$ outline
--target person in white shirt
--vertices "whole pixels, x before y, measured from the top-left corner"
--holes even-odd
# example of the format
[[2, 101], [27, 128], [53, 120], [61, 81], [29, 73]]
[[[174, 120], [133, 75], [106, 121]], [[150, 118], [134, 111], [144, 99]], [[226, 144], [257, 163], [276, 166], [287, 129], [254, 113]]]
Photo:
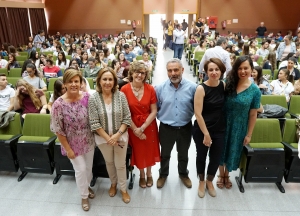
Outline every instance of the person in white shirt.
[[5, 59], [4, 58], [1, 52], [0, 54], [0, 68], [6, 68], [6, 67], [8, 63], [9, 62]]
[[182, 25], [177, 23], [176, 28], [173, 32], [173, 39], [174, 53], [173, 58], [177, 58], [181, 60], [184, 47], [184, 37], [186, 33], [187, 32], [182, 30]]
[[272, 93], [274, 95], [285, 95], [287, 103], [290, 99], [290, 94], [294, 91], [294, 87], [292, 83], [293, 81], [293, 77], [294, 76], [290, 75], [290, 71], [287, 69], [281, 69], [278, 74], [278, 78], [277, 80], [273, 80], [270, 84]]
[[199, 76], [203, 71], [203, 70], [205, 62], [211, 58], [216, 58], [220, 59], [225, 66], [226, 68], [224, 75], [225, 78], [227, 74], [232, 68], [230, 57], [230, 54], [225, 50], [227, 46], [227, 42], [226, 38], [222, 37], [221, 37], [217, 40], [216, 45], [216, 46], [212, 48], [206, 50], [201, 60], [199, 67]]
[[138, 61], [141, 62], [142, 62], [148, 67], [148, 71], [151, 73], [153, 66], [152, 62], [153, 61], [149, 60], [149, 54], [146, 52], [144, 52], [142, 56], [143, 58], [144, 59]]
[[14, 106], [14, 103], [15, 93], [14, 89], [9, 86], [8, 87], [8, 83], [7, 78], [5, 74], [0, 74], [0, 111], [9, 111], [13, 110]]
[[264, 60], [265, 58], [269, 53], [269, 49], [268, 51], [269, 45], [270, 44], [266, 41], [263, 41], [262, 44], [261, 48], [256, 51], [256, 55], [258, 55], [262, 57]]
[[41, 53], [46, 52], [51, 52], [52, 51], [51, 48], [50, 49], [48, 45], [45, 41], [44, 43], [43, 41], [42, 46], [40, 50]]
[[70, 62], [70, 61], [68, 58], [67, 60], [65, 54], [62, 50], [61, 52], [58, 52], [58, 57], [56, 61], [56, 66], [57, 66], [61, 69], [65, 69], [69, 66]]

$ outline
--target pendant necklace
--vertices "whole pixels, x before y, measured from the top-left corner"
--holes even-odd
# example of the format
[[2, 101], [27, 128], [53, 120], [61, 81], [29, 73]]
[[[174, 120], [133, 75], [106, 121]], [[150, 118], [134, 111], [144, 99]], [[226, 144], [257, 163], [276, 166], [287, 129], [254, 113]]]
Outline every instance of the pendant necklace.
[[137, 97], [139, 96], [139, 92], [142, 87], [141, 87], [137, 90], [136, 91], [135, 87], [132, 86], [133, 91], [134, 89], [134, 94], [136, 98]]

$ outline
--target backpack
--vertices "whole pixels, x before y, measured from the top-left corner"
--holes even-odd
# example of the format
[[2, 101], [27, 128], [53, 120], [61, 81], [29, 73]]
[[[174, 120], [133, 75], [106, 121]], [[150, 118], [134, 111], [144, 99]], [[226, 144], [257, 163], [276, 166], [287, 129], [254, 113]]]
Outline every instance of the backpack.
[[262, 113], [258, 114], [258, 118], [280, 118], [284, 117], [284, 116], [288, 111], [289, 110], [279, 105], [273, 104], [267, 104], [263, 106], [264, 110], [264, 113]]

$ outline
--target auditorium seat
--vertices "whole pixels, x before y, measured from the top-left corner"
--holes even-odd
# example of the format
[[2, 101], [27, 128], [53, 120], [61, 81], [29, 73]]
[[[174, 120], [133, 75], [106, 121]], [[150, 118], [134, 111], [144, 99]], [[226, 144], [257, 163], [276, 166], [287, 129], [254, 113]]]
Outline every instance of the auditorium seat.
[[262, 71], [263, 75], [270, 75], [269, 81], [270, 80], [272, 80], [273, 79], [271, 70], [269, 69], [263, 69]]
[[7, 77], [7, 79], [8, 83], [12, 85], [14, 88], [16, 84], [19, 79], [21, 79], [21, 77]]
[[11, 121], [10, 121], [9, 125], [3, 128], [0, 128], [0, 171], [2, 171], [17, 172], [19, 168], [19, 165], [17, 157], [17, 148], [16, 143], [17, 145], [18, 139], [22, 136], [21, 133], [22, 128], [21, 130], [20, 114], [16, 113], [13, 120]]
[[16, 56], [16, 60], [19, 61], [25, 61], [29, 58], [26, 56]]
[[285, 168], [286, 170], [284, 176], [286, 182], [300, 182], [300, 160], [298, 156], [299, 152], [298, 151], [298, 140], [296, 134], [296, 128], [297, 130], [296, 123], [296, 119], [287, 119], [285, 123], [285, 124], [282, 143], [283, 143], [285, 151]]
[[6, 68], [0, 68], [0, 74], [6, 74], [4, 75], [8, 76], [8, 72]]
[[21, 74], [22, 68], [11, 68], [9, 72], [9, 77], [17, 77], [21, 79], [22, 78]]
[[291, 96], [290, 100], [289, 111], [290, 115], [294, 118], [296, 118], [300, 116], [300, 95], [294, 95], [292, 96]]
[[52, 174], [54, 170], [54, 159], [53, 155], [54, 149], [54, 144], [57, 137], [50, 131], [50, 115], [46, 114], [26, 114], [25, 118], [22, 132], [23, 136], [19, 140], [17, 144], [17, 157], [18, 155], [20, 169], [22, 173], [18, 179], [20, 181], [29, 173], [33, 173]]
[[53, 93], [54, 89], [54, 84], [57, 79], [60, 79], [58, 78], [49, 78], [49, 83], [47, 89], [48, 91], [52, 91]]
[[61, 153], [61, 144], [58, 139], [56, 139], [54, 147], [54, 160], [56, 175], [55, 179], [53, 180], [53, 184], [57, 184], [57, 183], [63, 174], [64, 175], [75, 176], [75, 172], [72, 164], [67, 156], [63, 156]]
[[244, 175], [244, 180], [247, 184], [249, 182], [272, 183], [276, 183], [279, 190], [283, 193], [286, 192], [281, 184], [283, 177], [285, 169], [285, 156], [284, 147], [282, 143], [282, 138], [281, 134], [279, 121], [276, 119], [257, 119], [253, 132], [250, 144], [245, 146], [244, 147], [240, 164], [240, 170], [239, 177], [235, 178], [239, 188], [240, 192], [244, 193], [244, 188], [242, 182], [242, 178]]

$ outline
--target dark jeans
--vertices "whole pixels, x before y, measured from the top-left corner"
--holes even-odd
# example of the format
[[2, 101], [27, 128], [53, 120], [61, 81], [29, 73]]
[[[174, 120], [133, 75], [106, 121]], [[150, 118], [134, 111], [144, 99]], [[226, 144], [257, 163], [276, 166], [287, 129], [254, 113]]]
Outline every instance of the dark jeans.
[[174, 50], [174, 54], [173, 58], [177, 58], [181, 60], [183, 51], [184, 49], [184, 45], [182, 44], [173, 44]]
[[212, 140], [212, 144], [210, 148], [209, 148], [203, 144], [204, 135], [203, 134], [199, 127], [194, 126], [193, 129], [193, 138], [196, 145], [197, 154], [196, 161], [197, 173], [199, 176], [202, 175], [204, 176], [206, 163], [206, 159], [208, 150], [209, 150], [209, 164], [207, 170], [207, 175], [214, 176], [215, 176], [216, 173], [219, 166], [224, 144], [225, 136], [225, 132], [216, 131], [212, 132], [210, 132], [210, 135]]
[[190, 146], [191, 138], [191, 134], [192, 124], [191, 122], [184, 126], [180, 127], [174, 127], [164, 124], [161, 121], [159, 128], [159, 136], [161, 148], [161, 160], [160, 177], [167, 177], [169, 174], [169, 164], [172, 150], [175, 142], [176, 142], [177, 153], [178, 165], [178, 172], [180, 176], [188, 176], [188, 172], [187, 168], [188, 162], [188, 151]]
[[164, 43], [163, 49], [165, 49], [169, 47], [170, 40], [172, 40], [172, 35], [165, 34], [165, 39], [166, 37], [165, 41], [165, 45]]

